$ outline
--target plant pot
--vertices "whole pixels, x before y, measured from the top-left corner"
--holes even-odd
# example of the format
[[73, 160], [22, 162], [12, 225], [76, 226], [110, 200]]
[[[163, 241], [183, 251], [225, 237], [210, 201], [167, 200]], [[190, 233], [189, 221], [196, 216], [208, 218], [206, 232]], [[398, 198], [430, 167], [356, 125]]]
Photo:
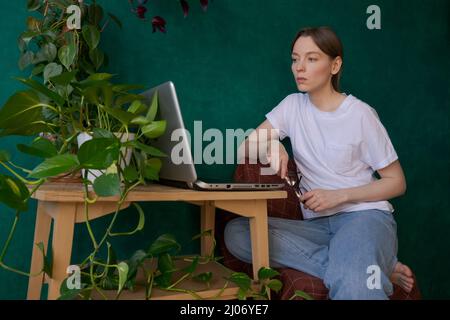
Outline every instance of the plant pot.
[[[123, 147], [119, 150], [124, 156], [120, 164], [121, 169], [123, 169], [130, 164], [132, 153], [132, 148], [127, 148]], [[103, 174], [106, 171], [104, 170], [89, 169], [87, 178], [92, 184], [96, 178]], [[86, 132], [81, 132], [77, 137], [78, 147], [80, 147], [83, 143], [92, 139], [92, 135]], [[125, 142], [129, 141], [134, 140], [136, 134], [132, 133], [123, 134], [121, 138], [121, 142]], [[85, 169], [82, 169], [81, 172], [83, 179], [85, 175]], [[121, 134], [117, 133], [114, 133], [116, 137], [120, 137]], [[122, 176], [121, 179], [122, 181]]]

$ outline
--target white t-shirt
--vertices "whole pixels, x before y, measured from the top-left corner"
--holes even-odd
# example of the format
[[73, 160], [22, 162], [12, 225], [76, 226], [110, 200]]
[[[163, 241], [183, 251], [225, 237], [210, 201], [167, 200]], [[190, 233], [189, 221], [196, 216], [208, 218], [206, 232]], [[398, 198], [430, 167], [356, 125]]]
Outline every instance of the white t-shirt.
[[[266, 116], [274, 129], [279, 129], [280, 141], [289, 136], [291, 141], [295, 163], [303, 176], [300, 183], [301, 190], [323, 189], [332, 190], [362, 186], [376, 180], [374, 171], [384, 168], [399, 158], [384, 127], [380, 121], [376, 112], [372, 107], [351, 95], [347, 96], [337, 110], [330, 112], [322, 111], [312, 104], [307, 93], [296, 93], [288, 96]], [[393, 212], [393, 206], [387, 201], [348, 203], [316, 213], [303, 207], [303, 215], [305, 219], [332, 215], [339, 212], [346, 212], [370, 209], [378, 209]]]

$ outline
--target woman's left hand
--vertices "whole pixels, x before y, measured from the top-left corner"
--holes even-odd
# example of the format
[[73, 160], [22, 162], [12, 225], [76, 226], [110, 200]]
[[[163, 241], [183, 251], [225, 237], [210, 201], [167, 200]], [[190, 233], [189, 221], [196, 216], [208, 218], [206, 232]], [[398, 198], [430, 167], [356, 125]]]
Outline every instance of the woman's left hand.
[[330, 190], [316, 189], [305, 193], [300, 197], [300, 201], [304, 204], [305, 209], [309, 209], [315, 212], [323, 211], [324, 210], [333, 208], [337, 206], [346, 202], [346, 197], [345, 193], [341, 190]]

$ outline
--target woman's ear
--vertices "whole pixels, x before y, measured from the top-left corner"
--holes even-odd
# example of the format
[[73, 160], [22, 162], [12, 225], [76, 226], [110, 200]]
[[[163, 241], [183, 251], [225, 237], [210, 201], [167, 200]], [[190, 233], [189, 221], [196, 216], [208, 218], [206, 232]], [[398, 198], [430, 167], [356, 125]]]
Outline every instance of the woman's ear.
[[343, 62], [341, 57], [339, 56], [333, 60], [332, 65], [331, 71], [332, 75], [336, 75], [340, 70]]

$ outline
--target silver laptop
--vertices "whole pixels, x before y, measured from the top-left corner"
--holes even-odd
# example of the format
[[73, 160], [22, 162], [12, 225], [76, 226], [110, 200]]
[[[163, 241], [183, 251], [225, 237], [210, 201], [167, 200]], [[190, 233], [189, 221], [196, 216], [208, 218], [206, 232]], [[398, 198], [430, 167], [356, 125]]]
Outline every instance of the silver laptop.
[[[150, 104], [153, 96], [156, 91], [158, 92], [158, 100], [159, 104], [158, 113], [158, 118], [163, 119], [167, 121], [167, 127], [165, 133], [153, 141], [152, 145], [167, 154], [169, 156], [162, 159], [162, 167], [159, 175], [160, 179], [159, 183], [174, 185], [180, 187], [195, 189], [206, 190], [274, 190], [283, 188], [285, 184], [255, 183], [247, 183], [225, 182], [209, 183], [198, 179], [194, 163], [188, 138], [186, 132], [174, 84], [168, 81], [141, 94], [145, 96], [146, 103]], [[179, 164], [175, 164], [171, 158], [172, 149], [177, 145], [178, 150], [184, 150], [188, 154], [183, 154], [184, 161]], [[172, 141], [171, 136], [175, 129], [179, 135], [177, 141]]]

